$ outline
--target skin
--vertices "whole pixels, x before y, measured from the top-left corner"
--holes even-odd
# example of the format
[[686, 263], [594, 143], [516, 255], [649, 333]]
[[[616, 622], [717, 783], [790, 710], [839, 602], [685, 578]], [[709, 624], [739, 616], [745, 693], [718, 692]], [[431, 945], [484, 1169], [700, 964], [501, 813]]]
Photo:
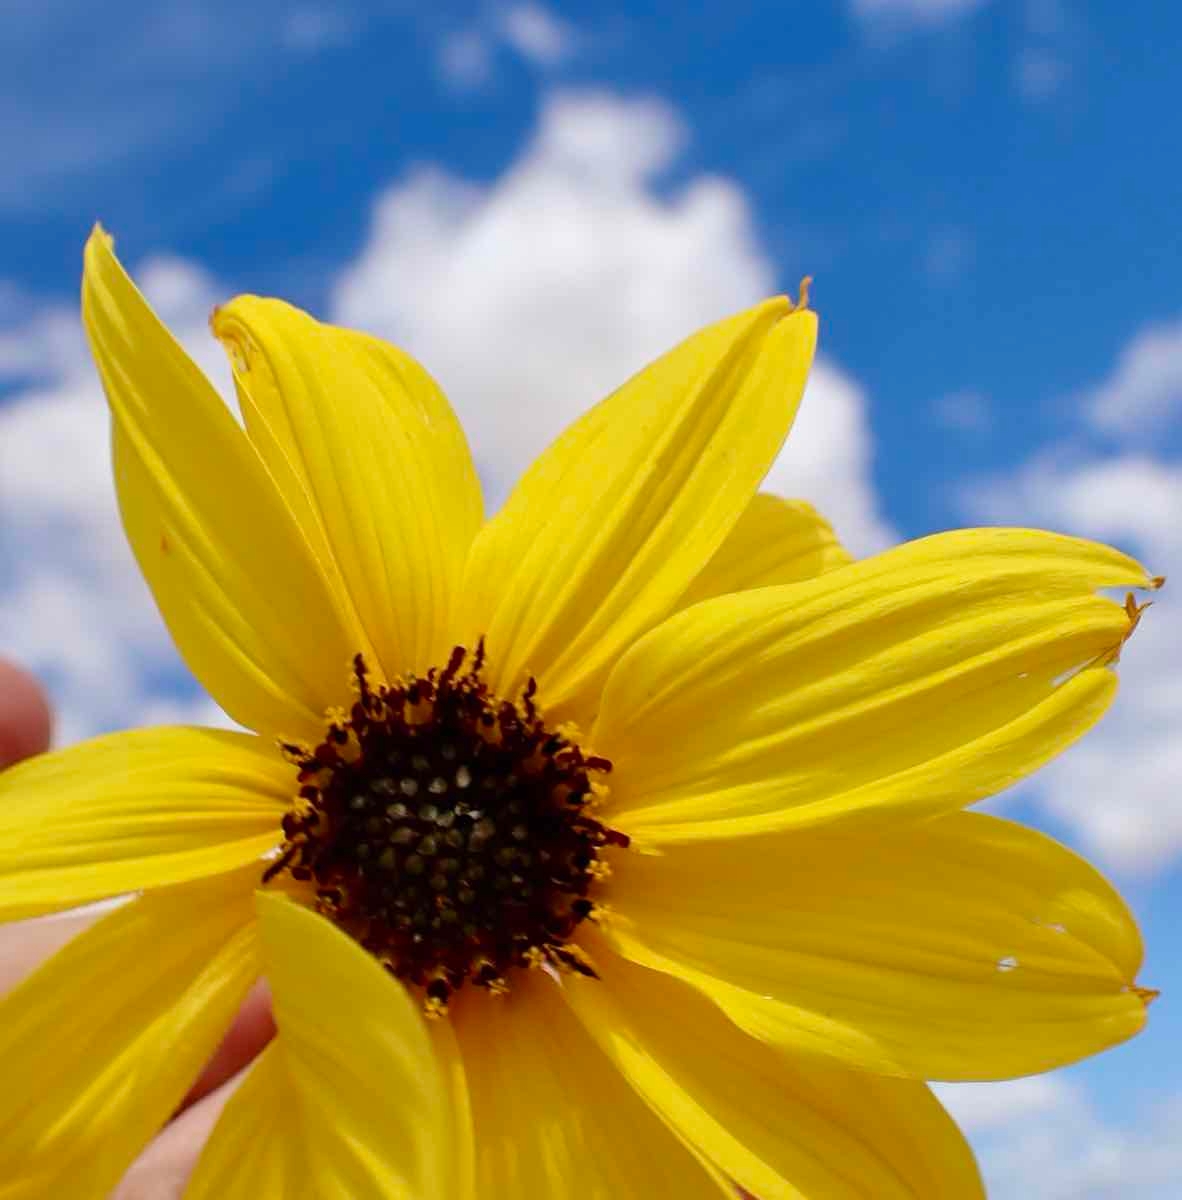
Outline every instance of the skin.
[[[110, 1200], [178, 1200], [224, 1105], [243, 1076], [248, 1065], [275, 1033], [266, 986], [260, 982], [249, 995], [225, 1038], [190, 1089], [176, 1114], [142, 1153], [114, 1193]], [[53, 719], [44, 691], [30, 675], [14, 665], [0, 660], [0, 770], [48, 749]], [[0, 997], [97, 918], [85, 913], [50, 916], [0, 927]]]

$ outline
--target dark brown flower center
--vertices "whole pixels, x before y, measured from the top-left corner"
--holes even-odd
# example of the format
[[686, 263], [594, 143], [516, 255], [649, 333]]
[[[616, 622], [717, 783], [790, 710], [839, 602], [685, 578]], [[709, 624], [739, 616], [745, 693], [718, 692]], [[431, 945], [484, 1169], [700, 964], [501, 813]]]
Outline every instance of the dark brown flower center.
[[595, 974], [584, 953], [568, 941], [576, 926], [596, 910], [589, 893], [608, 870], [600, 852], [608, 845], [626, 847], [629, 839], [593, 817], [610, 762], [582, 752], [569, 729], [548, 729], [535, 706], [533, 679], [516, 704], [493, 696], [482, 679], [482, 645], [463, 670], [467, 653], [457, 647], [444, 669], [373, 688], [360, 654], [353, 663], [358, 697], [350, 711], [332, 714], [325, 738], [315, 749], [284, 743], [283, 750], [299, 771], [299, 803], [282, 822], [286, 845], [263, 879], [284, 871], [314, 886], [319, 907], [400, 978], [424, 989], [427, 1013], [444, 1013], [450, 993], [467, 982], [499, 992], [513, 967], [542, 966]]

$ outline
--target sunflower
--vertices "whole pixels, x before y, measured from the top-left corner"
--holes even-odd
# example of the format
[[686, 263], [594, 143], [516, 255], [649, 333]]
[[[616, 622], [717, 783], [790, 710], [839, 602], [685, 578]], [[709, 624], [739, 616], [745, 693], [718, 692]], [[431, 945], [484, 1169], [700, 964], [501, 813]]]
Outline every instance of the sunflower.
[[115, 477], [127, 534], [179, 650], [209, 692], [246, 733], [180, 727], [115, 733], [27, 763], [0, 776], [0, 911], [11, 920], [134, 892], [11, 993], [0, 1007], [0, 1197], [102, 1197], [176, 1107], [258, 976], [270, 981], [278, 1031], [228, 1105], [190, 1184], [189, 1197], [694, 1197], [921, 1198], [981, 1196], [973, 1155], [923, 1081], [1009, 1078], [1075, 1061], [1138, 1032], [1151, 994], [1135, 985], [1142, 943], [1122, 899], [1087, 863], [1041, 834], [964, 808], [1026, 776], [1090, 728], [1115, 695], [1114, 663], [1141, 610], [1100, 592], [1157, 585], [1134, 560], [1101, 545], [1044, 532], [987, 528], [937, 534], [854, 564], [813, 509], [756, 492], [792, 423], [815, 348], [816, 318], [806, 304], [776, 298], [699, 332], [629, 381], [558, 438], [489, 521], [463, 434], [435, 382], [406, 354], [369, 336], [326, 326], [280, 301], [241, 296], [212, 317], [234, 367], [241, 425], [156, 318], [97, 229], [85, 253], [83, 317], [112, 410]]

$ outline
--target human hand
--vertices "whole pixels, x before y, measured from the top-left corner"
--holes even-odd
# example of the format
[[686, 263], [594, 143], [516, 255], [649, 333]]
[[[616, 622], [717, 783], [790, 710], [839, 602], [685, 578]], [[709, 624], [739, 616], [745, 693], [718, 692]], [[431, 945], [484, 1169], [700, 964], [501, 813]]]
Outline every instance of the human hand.
[[[274, 1033], [268, 993], [262, 984], [253, 989], [219, 1048], [194, 1083], [173, 1118], [144, 1150], [114, 1193], [110, 1200], [179, 1200], [200, 1153], [222, 1109], [244, 1071]], [[53, 721], [43, 690], [28, 674], [0, 659], [0, 770], [47, 749]], [[0, 927], [0, 997], [101, 916], [92, 909], [38, 918]]]

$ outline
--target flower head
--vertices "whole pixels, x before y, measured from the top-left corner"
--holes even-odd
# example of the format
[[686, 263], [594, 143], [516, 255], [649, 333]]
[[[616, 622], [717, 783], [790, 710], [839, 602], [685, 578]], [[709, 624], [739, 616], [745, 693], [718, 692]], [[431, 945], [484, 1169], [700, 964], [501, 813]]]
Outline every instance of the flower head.
[[264, 884], [283, 871], [315, 887], [316, 907], [350, 932], [396, 976], [424, 992], [427, 1015], [442, 1016], [453, 991], [466, 983], [503, 993], [512, 968], [543, 965], [595, 975], [584, 953], [571, 939], [579, 924], [596, 911], [588, 892], [609, 869], [600, 852], [609, 845], [626, 847], [630, 840], [593, 816], [596, 779], [611, 769], [609, 761], [584, 754], [572, 737], [546, 727], [533, 698], [537, 682], [531, 679], [518, 705], [492, 696], [481, 676], [485, 650], [482, 642], [467, 667], [463, 647], [455, 648], [445, 668], [374, 689], [360, 654], [353, 665], [358, 697], [349, 711], [333, 714], [325, 738], [315, 748], [284, 744], [283, 751], [298, 769], [300, 806], [283, 818], [284, 850], [262, 875]]
[[1133, 1035], [1145, 1021], [1139, 933], [1121, 899], [1092, 868], [1049, 838], [966, 807], [1024, 777], [1087, 731], [1113, 699], [1117, 653], [1142, 611], [1100, 593], [1160, 583], [1115, 549], [1045, 532], [997, 529], [939, 534], [854, 564], [813, 509], [756, 492], [792, 422], [813, 354], [817, 323], [805, 300], [774, 299], [695, 334], [590, 411], [548, 449], [489, 521], [463, 435], [438, 387], [411, 357], [371, 337], [327, 326], [280, 302], [242, 296], [212, 318], [233, 363], [241, 425], [158, 321], [96, 230], [86, 248], [83, 315], [112, 410], [115, 475], [127, 534], [181, 654], [245, 734], [182, 728], [114, 734], [23, 765], [0, 777], [0, 915], [13, 920], [128, 891], [136, 893], [2, 1001], [0, 1156], [16, 1195], [103, 1196], [184, 1093], [257, 975], [269, 978], [279, 1032], [230, 1103], [199, 1165], [189, 1196], [726, 1196], [734, 1183], [762, 1197], [977, 1197], [982, 1189], [972, 1155], [923, 1080], [1005, 1078], [1067, 1063]]

